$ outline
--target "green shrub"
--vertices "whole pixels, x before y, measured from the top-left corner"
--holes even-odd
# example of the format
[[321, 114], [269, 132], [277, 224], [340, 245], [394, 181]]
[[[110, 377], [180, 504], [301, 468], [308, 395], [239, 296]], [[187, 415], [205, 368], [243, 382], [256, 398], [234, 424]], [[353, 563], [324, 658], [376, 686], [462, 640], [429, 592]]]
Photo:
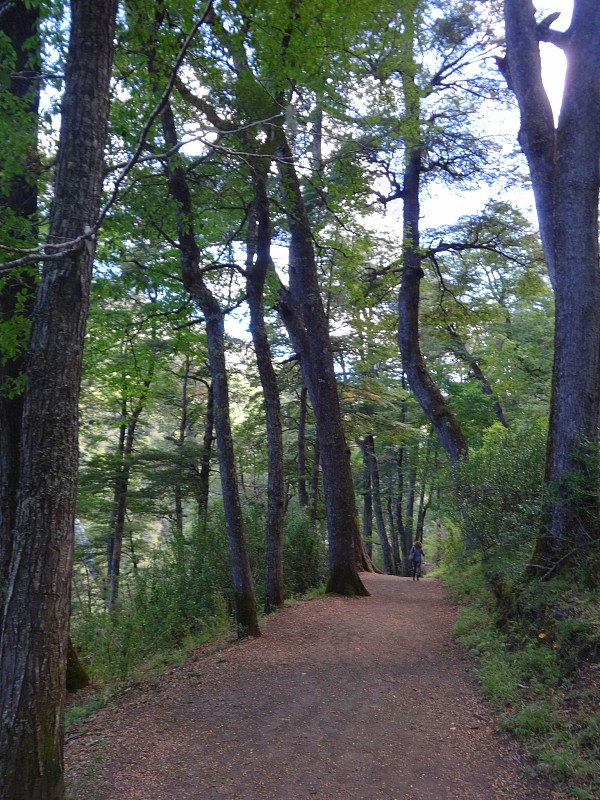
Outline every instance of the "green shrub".
[[193, 642], [206, 638], [207, 632], [220, 629], [227, 624], [224, 587], [218, 587], [221, 576], [218, 550], [211, 552], [210, 557], [200, 558], [199, 554], [203, 542], [193, 535], [186, 545], [185, 566], [179, 563], [170, 547], [154, 550], [150, 559], [121, 585], [118, 613], [110, 615], [105, 611], [84, 606], [77, 608], [72, 621], [73, 637], [81, 649], [83, 662], [95, 681], [103, 685], [120, 684], [151, 659], [170, 658], [168, 654], [186, 642]]
[[544, 422], [533, 426], [517, 424], [508, 429], [497, 423], [486, 430], [481, 446], [471, 451], [469, 458], [461, 466], [456, 511], [473, 547], [485, 555], [487, 564], [502, 565], [503, 577], [518, 576], [530, 555], [534, 539], [539, 526], [541, 510], [546, 432]]
[[575, 800], [597, 800], [597, 795], [587, 790], [580, 787], [572, 786], [567, 787], [567, 795]]
[[307, 515], [300, 509], [295, 506], [290, 506], [286, 519], [286, 525], [284, 547], [284, 572], [285, 592], [287, 597], [305, 594], [308, 590], [318, 588], [324, 583], [327, 575], [327, 554], [325, 545], [321, 536], [317, 529], [311, 527]]
[[493, 617], [488, 609], [477, 604], [459, 609], [454, 627], [454, 631], [463, 646], [479, 654], [493, 650], [497, 643], [497, 633], [493, 627]]

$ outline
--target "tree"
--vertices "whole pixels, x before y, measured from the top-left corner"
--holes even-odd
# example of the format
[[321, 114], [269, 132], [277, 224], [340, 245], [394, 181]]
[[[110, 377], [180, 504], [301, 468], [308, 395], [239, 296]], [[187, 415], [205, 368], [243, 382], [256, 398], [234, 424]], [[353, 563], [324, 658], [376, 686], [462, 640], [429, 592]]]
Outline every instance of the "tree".
[[323, 477], [329, 541], [329, 568], [328, 591], [349, 595], [363, 595], [367, 593], [356, 571], [355, 544], [360, 538], [348, 450], [343, 427], [327, 321], [321, 300], [310, 226], [291, 150], [282, 128], [279, 134], [279, 167], [284, 191], [285, 205], [290, 233], [289, 289], [282, 291], [279, 309], [288, 330], [294, 348], [299, 358], [303, 376], [315, 415]]
[[[550, 27], [559, 14], [552, 14], [538, 24], [532, 0], [505, 0], [506, 56], [498, 63], [518, 102], [521, 119], [519, 141], [529, 165], [545, 258], [555, 297], [555, 328], [553, 376], [545, 480], [551, 499], [532, 562], [545, 574], [582, 558], [599, 539], [597, 480], [585, 454], [590, 444], [597, 442], [600, 402], [600, 274], [598, 267], [598, 211], [600, 176], [600, 131], [597, 121], [600, 102], [600, 6], [593, 0], [575, 0], [569, 30], [559, 32]], [[557, 125], [542, 81], [540, 41], [550, 42], [564, 50], [568, 62], [560, 115]]]
[[382, 550], [383, 567], [386, 574], [395, 574], [397, 569], [387, 534], [384, 520], [380, 484], [379, 468], [373, 434], [367, 434], [360, 443], [364, 462], [369, 474], [370, 493], [374, 511], [377, 532]]
[[421, 284], [424, 277], [423, 263], [427, 255], [421, 236], [421, 196], [424, 188], [433, 184], [466, 183], [483, 174], [482, 168], [494, 147], [483, 143], [470, 126], [473, 97], [480, 99], [487, 95], [485, 80], [474, 76], [473, 59], [490, 48], [490, 33], [484, 25], [489, 9], [472, 2], [438, 2], [434, 0], [410, 0], [391, 9], [385, 28], [355, 50], [357, 61], [354, 67], [364, 88], [368, 110], [361, 125], [360, 153], [382, 180], [387, 180], [390, 188], [387, 194], [379, 193], [379, 198], [385, 205], [398, 199], [402, 200], [402, 276], [398, 301], [398, 341], [404, 369], [411, 388], [435, 430], [451, 462], [455, 465], [467, 454], [467, 442], [447, 398], [436, 384], [421, 348], [419, 320]]
[[307, 408], [307, 391], [305, 386], [301, 387], [299, 398], [298, 435], [297, 439], [298, 443], [297, 448], [297, 484], [298, 504], [301, 509], [306, 509], [308, 506], [308, 494], [306, 486], [307, 469], [306, 466], [306, 430]]
[[269, 274], [273, 275], [275, 271], [271, 256], [271, 241], [272, 231], [266, 182], [271, 161], [263, 156], [262, 164], [258, 158], [252, 168], [254, 195], [248, 222], [246, 274], [246, 293], [250, 316], [250, 327], [263, 394], [266, 422], [268, 460], [267, 521], [265, 568], [265, 591], [264, 609], [267, 614], [284, 603], [283, 560], [285, 504], [285, 494], [281, 408], [276, 374], [272, 363], [270, 347], [265, 323], [264, 304], [265, 283]]
[[[183, 281], [186, 288], [203, 312], [206, 325], [208, 353], [212, 383], [214, 420], [232, 570], [238, 629], [241, 635], [260, 636], [253, 582], [243, 525], [242, 511], [237, 482], [237, 476], [230, 417], [228, 384], [224, 340], [224, 316], [217, 300], [204, 280], [200, 266], [200, 252], [195, 239], [193, 220], [193, 202], [183, 166], [167, 164], [167, 175], [170, 195], [176, 204], [176, 216]], [[161, 115], [163, 135], [167, 147], [175, 153], [178, 147], [178, 139], [171, 104], [167, 103]]]
[[94, 248], [94, 240], [101, 195], [117, 0], [73, 0], [71, 4], [71, 29], [62, 108], [60, 139], [48, 235], [46, 259], [35, 299], [25, 378], [20, 446], [21, 460], [15, 513], [15, 533], [0, 639], [0, 796], [26, 800], [61, 800], [64, 795], [62, 772], [63, 722], [78, 454], [78, 403], [82, 353]]
[[[358, 576], [355, 561], [355, 544], [360, 541], [350, 465], [339, 404], [327, 319], [321, 295], [310, 220], [283, 110], [290, 104], [294, 92], [288, 88], [296, 82], [293, 74], [299, 67], [297, 48], [312, 47], [312, 42], [303, 40], [304, 10], [289, 6], [257, 3], [245, 8], [223, 9], [212, 15], [210, 21], [213, 38], [208, 52], [222, 52], [228, 66], [229, 83], [223, 86], [222, 60], [207, 97], [196, 98], [196, 105], [220, 131], [221, 105], [230, 110], [229, 133], [255, 125], [266, 141], [274, 145], [283, 193], [283, 208], [289, 234], [290, 272], [289, 289], [282, 290], [279, 309], [298, 356], [317, 424], [328, 526], [330, 567], [329, 590], [346, 594], [362, 594], [366, 592]], [[302, 62], [302, 70], [322, 70], [323, 62], [316, 64]], [[254, 155], [261, 155], [254, 140]], [[269, 81], [263, 80], [263, 73], [271, 76]], [[307, 9], [308, 18], [312, 19], [312, 10]], [[213, 63], [204, 70], [216, 69]]]
[[[421, 265], [422, 257], [420, 249], [420, 198], [422, 177], [427, 168], [426, 160], [432, 156], [427, 151], [424, 114], [422, 107], [424, 93], [417, 81], [417, 66], [415, 62], [415, 21], [419, 20], [421, 3], [417, 0], [406, 12], [403, 18], [406, 34], [405, 49], [399, 69], [404, 98], [404, 125], [406, 132], [403, 137], [405, 149], [402, 188], [398, 191], [403, 201], [403, 231], [404, 253], [402, 278], [398, 303], [399, 322], [398, 327], [398, 340], [404, 368], [408, 380], [420, 404], [434, 428], [452, 463], [456, 463], [467, 454], [467, 445], [457, 420], [446, 400], [431, 378], [420, 350], [419, 321], [420, 283], [424, 275]], [[429, 81], [430, 91], [441, 82], [449, 68], [446, 58]]]
[[[136, 380], [124, 374], [120, 394], [120, 416], [118, 444], [114, 466], [113, 487], [113, 500], [109, 523], [109, 533], [107, 539], [107, 586], [106, 607], [109, 612], [114, 613], [118, 610], [119, 587], [123, 544], [127, 512], [129, 485], [131, 473], [131, 462], [136, 440], [136, 432], [139, 420], [146, 407], [155, 369], [155, 355], [150, 353], [145, 364], [140, 367], [143, 374], [134, 376], [138, 379], [138, 387], [132, 391], [132, 385]], [[133, 356], [130, 372], [134, 373], [140, 369], [138, 362], [143, 359]], [[124, 349], [129, 349], [130, 343], [126, 342]], [[138, 396], [132, 397], [134, 391]]]
[[[8, 50], [0, 66], [0, 80], [5, 89], [3, 95], [4, 107], [13, 107], [7, 129], [2, 129], [4, 143], [0, 165], [3, 177], [0, 193], [0, 212], [2, 216], [2, 242], [3, 246], [33, 247], [37, 237], [38, 171], [36, 165], [39, 95], [40, 42], [37, 30], [39, 10], [36, 6], [28, 7], [22, 2], [14, 2], [0, 11], [3, 34], [7, 37]], [[0, 510], [0, 614], [2, 609], [11, 556], [19, 469], [19, 442], [22, 412], [22, 383], [25, 351], [33, 302], [35, 272], [31, 267], [0, 276]]]
[[[520, 341], [521, 323], [538, 312], [539, 320], [551, 325], [551, 318], [544, 313], [552, 298], [538, 236], [519, 211], [505, 202], [494, 201], [487, 204], [480, 213], [458, 219], [457, 224], [428, 232], [431, 247], [424, 246], [429, 254], [423, 265], [433, 277], [422, 296], [421, 323], [429, 338], [428, 348], [437, 363], [452, 357], [454, 370], [461, 375], [462, 386], [455, 384], [446, 386], [466, 436], [472, 444], [474, 422], [480, 434], [483, 427], [482, 411], [488, 418], [491, 411], [503, 426], [520, 413], [527, 395], [539, 394], [546, 403], [546, 386], [543, 375], [551, 364], [543, 352], [551, 353], [551, 342], [545, 334], [534, 354], [525, 341]], [[461, 412], [459, 395], [470, 398], [470, 421]], [[469, 385], [476, 382], [486, 399], [484, 404]], [[530, 339], [536, 336], [534, 329], [527, 325]]]

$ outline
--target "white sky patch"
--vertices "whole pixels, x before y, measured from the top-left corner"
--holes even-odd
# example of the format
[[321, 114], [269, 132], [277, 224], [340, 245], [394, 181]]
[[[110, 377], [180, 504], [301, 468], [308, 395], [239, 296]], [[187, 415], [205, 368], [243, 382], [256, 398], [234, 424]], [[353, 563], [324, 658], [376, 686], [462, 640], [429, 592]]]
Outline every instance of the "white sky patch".
[[553, 110], [555, 123], [557, 122], [562, 100], [564, 85], [566, 66], [566, 58], [563, 52], [554, 45], [547, 43], [541, 43], [542, 75], [545, 88]]
[[[542, 74], [544, 85], [553, 109], [555, 121], [558, 119], [564, 86], [566, 63], [566, 57], [561, 49], [550, 43], [541, 43], [540, 48], [542, 63]], [[538, 6], [538, 16], [542, 19], [555, 12], [560, 12], [560, 16], [553, 22], [551, 27], [556, 30], [567, 30], [571, 21], [573, 9], [573, 0], [556, 0], [551, 3], [546, 2]]]

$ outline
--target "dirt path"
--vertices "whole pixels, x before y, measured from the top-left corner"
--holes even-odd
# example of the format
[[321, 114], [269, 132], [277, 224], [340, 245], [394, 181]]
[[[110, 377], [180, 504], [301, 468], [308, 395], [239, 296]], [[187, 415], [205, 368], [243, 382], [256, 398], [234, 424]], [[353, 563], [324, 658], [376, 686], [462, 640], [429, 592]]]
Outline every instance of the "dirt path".
[[551, 800], [551, 790], [524, 777], [518, 755], [495, 730], [489, 711], [482, 704], [472, 677], [472, 670], [450, 634], [454, 616], [441, 583], [428, 578], [416, 584], [409, 580], [368, 574], [365, 581], [373, 596], [365, 599], [325, 598], [288, 607], [267, 622], [263, 638], [243, 641], [212, 655], [204, 655], [167, 674], [157, 686], [96, 714], [85, 737], [67, 746], [67, 764], [71, 773], [80, 773], [85, 766], [99, 759], [94, 796], [101, 800], [409, 800]]

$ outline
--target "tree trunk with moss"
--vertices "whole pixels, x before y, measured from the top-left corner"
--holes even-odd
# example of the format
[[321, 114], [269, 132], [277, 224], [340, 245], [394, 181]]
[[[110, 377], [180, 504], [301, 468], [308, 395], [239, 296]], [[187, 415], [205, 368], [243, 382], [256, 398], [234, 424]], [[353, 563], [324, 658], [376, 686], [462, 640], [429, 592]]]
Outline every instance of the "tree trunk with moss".
[[63, 767], [63, 718], [67, 662], [72, 562], [78, 465], [78, 407], [83, 349], [95, 242], [89, 233], [97, 223], [102, 187], [117, 0], [72, 0], [70, 37], [61, 112], [61, 127], [52, 204], [48, 228], [48, 244], [59, 244], [87, 236], [79, 245], [45, 264], [36, 295], [26, 366], [20, 445], [20, 471], [14, 518], [14, 538], [3, 617], [0, 647], [0, 797], [15, 800], [61, 800], [64, 796]]
[[[20, 0], [8, 6], [1, 17], [2, 29], [14, 54], [14, 69], [0, 64], [0, 81], [10, 97], [13, 111], [8, 126], [0, 157], [0, 172], [3, 176], [0, 187], [0, 241], [4, 246], [31, 247], [37, 245], [37, 209], [38, 197], [36, 164], [39, 96], [40, 41], [37, 30], [39, 9], [28, 7]], [[2, 611], [11, 558], [19, 474], [20, 454], [19, 446], [23, 403], [21, 384], [25, 366], [24, 359], [28, 331], [33, 305], [35, 281], [33, 268], [29, 267], [3, 276], [0, 294], [0, 616]]]

